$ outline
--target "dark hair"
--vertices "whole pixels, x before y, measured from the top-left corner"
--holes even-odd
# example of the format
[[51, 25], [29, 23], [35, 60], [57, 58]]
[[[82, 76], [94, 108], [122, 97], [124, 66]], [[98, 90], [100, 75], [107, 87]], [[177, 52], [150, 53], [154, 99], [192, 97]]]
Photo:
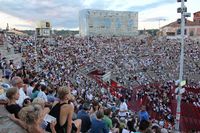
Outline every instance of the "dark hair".
[[38, 83], [37, 83], [32, 92], [34, 93], [35, 91], [39, 91], [40, 84]]
[[25, 107], [26, 103], [27, 105], [29, 100], [31, 103], [31, 99], [30, 98], [25, 98], [27, 99], [24, 99], [23, 103], [23, 107]]
[[115, 118], [112, 118], [112, 121], [113, 127], [118, 128], [120, 127], [120, 124], [117, 118], [113, 117]]
[[47, 86], [45, 85], [40, 85], [41, 87], [41, 91], [43, 91], [47, 90]]
[[127, 122], [127, 126], [130, 131], [134, 131], [135, 132], [134, 126], [135, 122], [135, 119], [133, 119]]
[[96, 114], [97, 119], [102, 119], [104, 117], [104, 113], [100, 111], [97, 111]]
[[95, 112], [96, 110], [97, 105], [99, 108], [99, 103], [97, 101], [93, 101], [92, 104], [92, 108]]
[[147, 127], [148, 129], [150, 125], [149, 121], [143, 120], [140, 122], [139, 129], [139, 130], [143, 131], [147, 129]]
[[25, 84], [29, 84], [29, 79], [28, 78], [24, 78], [23, 81]]
[[35, 82], [33, 81], [31, 81], [30, 84], [30, 86], [33, 86]]
[[120, 101], [123, 102], [124, 102], [124, 98], [122, 97], [120, 97]]
[[91, 107], [89, 103], [88, 104], [87, 102], [83, 104], [82, 108], [85, 110], [90, 110]]
[[161, 133], [161, 129], [157, 126], [155, 125], [151, 127], [153, 128], [152, 129], [156, 130], [155, 131], [155, 133]]
[[108, 108], [104, 110], [104, 115], [109, 116], [111, 114], [111, 110], [112, 109]]

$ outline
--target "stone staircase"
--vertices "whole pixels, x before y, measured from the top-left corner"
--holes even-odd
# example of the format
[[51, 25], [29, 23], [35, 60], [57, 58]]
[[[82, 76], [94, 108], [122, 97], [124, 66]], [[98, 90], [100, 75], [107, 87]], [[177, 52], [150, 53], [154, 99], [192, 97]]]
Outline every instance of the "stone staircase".
[[[9, 62], [9, 60], [13, 60], [14, 64], [18, 64], [21, 63], [22, 55], [21, 53], [16, 54], [14, 53], [14, 49], [12, 45], [11, 45], [6, 41], [5, 40], [4, 45], [1, 45], [0, 47], [1, 59], [2, 57], [6, 57], [6, 58]], [[0, 71], [0, 76], [2, 76], [2, 71]], [[10, 49], [8, 52], [8, 47]]]

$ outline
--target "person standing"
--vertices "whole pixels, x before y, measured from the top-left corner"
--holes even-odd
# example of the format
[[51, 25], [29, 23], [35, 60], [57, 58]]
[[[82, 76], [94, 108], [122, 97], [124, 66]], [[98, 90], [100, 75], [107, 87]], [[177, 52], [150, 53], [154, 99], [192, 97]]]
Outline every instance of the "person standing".
[[82, 120], [81, 131], [83, 133], [88, 132], [88, 130], [89, 130], [91, 126], [91, 122], [90, 117], [88, 113], [90, 109], [90, 104], [88, 103], [84, 103], [81, 110], [78, 112], [77, 117], [77, 118]]
[[103, 112], [99, 111], [97, 111], [96, 115], [96, 119], [93, 119], [90, 133], [109, 133], [109, 131], [107, 127], [106, 126], [105, 122], [102, 120], [104, 116]]
[[149, 115], [147, 111], [146, 112], [146, 108], [147, 107], [143, 106], [142, 105], [141, 110], [139, 113], [139, 118], [140, 122], [144, 120], [147, 121], [149, 120]]
[[[55, 126], [56, 133], [71, 133], [71, 131], [76, 131], [76, 133], [79, 133], [81, 128], [81, 120], [76, 119], [78, 120], [73, 121], [72, 118], [74, 111], [74, 106], [70, 103], [68, 102], [70, 101], [72, 96], [70, 91], [68, 87], [63, 86], [58, 89], [58, 98], [60, 99], [59, 103], [58, 101], [55, 101], [51, 110], [48, 114], [56, 118], [57, 122], [57, 124]], [[50, 125], [48, 125], [47, 130], [48, 131], [50, 132]]]
[[119, 111], [119, 116], [122, 117], [126, 117], [127, 116], [128, 108], [128, 107], [124, 99], [124, 98], [121, 97], [120, 100], [121, 101]]

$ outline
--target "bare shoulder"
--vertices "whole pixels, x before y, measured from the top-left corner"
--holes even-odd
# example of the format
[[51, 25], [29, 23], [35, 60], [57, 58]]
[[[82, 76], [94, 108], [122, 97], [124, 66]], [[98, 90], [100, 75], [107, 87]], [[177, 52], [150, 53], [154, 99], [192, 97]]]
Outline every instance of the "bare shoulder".
[[65, 110], [69, 111], [74, 110], [74, 106], [70, 104], [66, 104], [62, 106], [63, 110]]

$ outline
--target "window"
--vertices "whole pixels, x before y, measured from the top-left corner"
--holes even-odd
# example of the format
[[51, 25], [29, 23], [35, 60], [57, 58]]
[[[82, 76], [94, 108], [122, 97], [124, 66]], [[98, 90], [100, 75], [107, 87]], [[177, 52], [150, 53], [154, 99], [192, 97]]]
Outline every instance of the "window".
[[48, 22], [46, 22], [46, 27], [49, 28], [50, 28], [50, 23]]

